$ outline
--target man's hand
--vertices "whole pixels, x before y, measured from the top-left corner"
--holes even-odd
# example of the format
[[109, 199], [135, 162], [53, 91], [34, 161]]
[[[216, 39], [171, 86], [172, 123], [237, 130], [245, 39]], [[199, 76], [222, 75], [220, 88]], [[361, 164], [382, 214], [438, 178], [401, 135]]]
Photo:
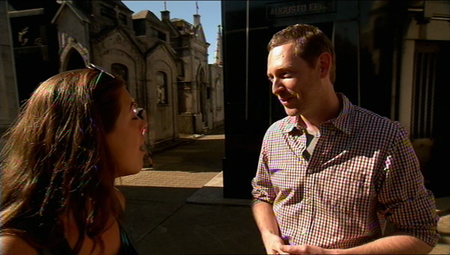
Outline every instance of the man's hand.
[[282, 245], [278, 248], [284, 253], [291, 254], [339, 254], [339, 250], [337, 249], [325, 249], [320, 247], [309, 245]]
[[267, 254], [288, 254], [280, 249], [282, 248], [280, 247], [285, 246], [284, 243], [285, 243], [280, 236], [273, 234], [268, 233], [268, 234], [263, 235], [263, 241]]

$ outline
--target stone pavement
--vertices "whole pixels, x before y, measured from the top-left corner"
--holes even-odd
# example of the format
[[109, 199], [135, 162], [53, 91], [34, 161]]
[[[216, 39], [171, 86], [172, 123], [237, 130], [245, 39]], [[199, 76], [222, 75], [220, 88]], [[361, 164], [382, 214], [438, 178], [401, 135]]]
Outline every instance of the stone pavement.
[[[174, 148], [160, 152], [153, 156], [154, 167], [148, 169], [144, 169], [138, 174], [121, 178], [119, 185], [127, 200], [127, 207], [125, 211], [126, 228], [141, 255], [176, 254], [264, 254], [264, 250], [259, 233], [252, 216], [249, 200], [224, 199], [222, 185], [222, 161], [224, 149], [224, 136], [220, 134], [215, 135], [197, 136]], [[431, 254], [450, 254], [450, 212], [443, 212], [438, 228], [442, 238]], [[450, 197], [437, 199], [437, 208], [443, 210], [449, 208], [450, 202]]]

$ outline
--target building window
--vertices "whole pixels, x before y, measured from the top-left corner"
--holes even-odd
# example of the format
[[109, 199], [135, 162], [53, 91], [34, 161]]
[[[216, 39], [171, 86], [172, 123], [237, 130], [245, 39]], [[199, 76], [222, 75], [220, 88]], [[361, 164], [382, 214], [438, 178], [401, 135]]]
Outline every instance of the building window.
[[115, 63], [111, 65], [111, 72], [116, 76], [120, 77], [126, 82], [128, 82], [128, 68], [124, 65], [119, 63]]
[[41, 46], [45, 45], [47, 40], [46, 35], [46, 29], [44, 25], [42, 25], [38, 24], [36, 20], [30, 22], [26, 25], [24, 25], [17, 30], [17, 35], [14, 41], [14, 47], [24, 47]]
[[158, 104], [168, 104], [168, 87], [167, 74], [163, 72], [157, 72], [156, 75], [156, 80], [157, 94], [157, 98]]
[[206, 97], [207, 99], [211, 99], [212, 89], [211, 87], [207, 87], [206, 90]]
[[133, 20], [133, 25], [135, 32], [136, 36], [139, 36], [146, 35], [146, 29], [145, 20], [141, 19], [137, 20]]

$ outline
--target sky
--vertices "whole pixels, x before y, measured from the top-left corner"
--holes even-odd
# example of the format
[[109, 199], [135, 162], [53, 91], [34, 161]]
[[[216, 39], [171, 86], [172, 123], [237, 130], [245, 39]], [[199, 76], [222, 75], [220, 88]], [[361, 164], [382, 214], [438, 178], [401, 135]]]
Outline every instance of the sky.
[[164, 11], [164, 2], [166, 2], [167, 11], [170, 11], [170, 18], [181, 18], [192, 24], [193, 24], [193, 15], [196, 14], [196, 2], [198, 6], [198, 13], [201, 17], [201, 22], [206, 37], [206, 41], [211, 44], [208, 49], [208, 63], [214, 63], [214, 53], [216, 49], [216, 42], [218, 29], [218, 25], [222, 25], [221, 16], [221, 5], [220, 1], [176, 1], [171, 0], [167, 1], [134, 1], [122, 0], [123, 3], [131, 10], [135, 13], [144, 10], [149, 10], [155, 14], [161, 20], [161, 15], [160, 11]]

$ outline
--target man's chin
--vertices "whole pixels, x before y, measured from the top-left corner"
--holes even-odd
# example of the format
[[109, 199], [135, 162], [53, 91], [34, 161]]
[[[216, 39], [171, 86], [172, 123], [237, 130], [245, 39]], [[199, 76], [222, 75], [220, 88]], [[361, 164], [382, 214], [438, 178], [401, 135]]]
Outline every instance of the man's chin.
[[298, 115], [298, 111], [297, 109], [285, 108], [285, 111], [288, 116], [296, 116]]

